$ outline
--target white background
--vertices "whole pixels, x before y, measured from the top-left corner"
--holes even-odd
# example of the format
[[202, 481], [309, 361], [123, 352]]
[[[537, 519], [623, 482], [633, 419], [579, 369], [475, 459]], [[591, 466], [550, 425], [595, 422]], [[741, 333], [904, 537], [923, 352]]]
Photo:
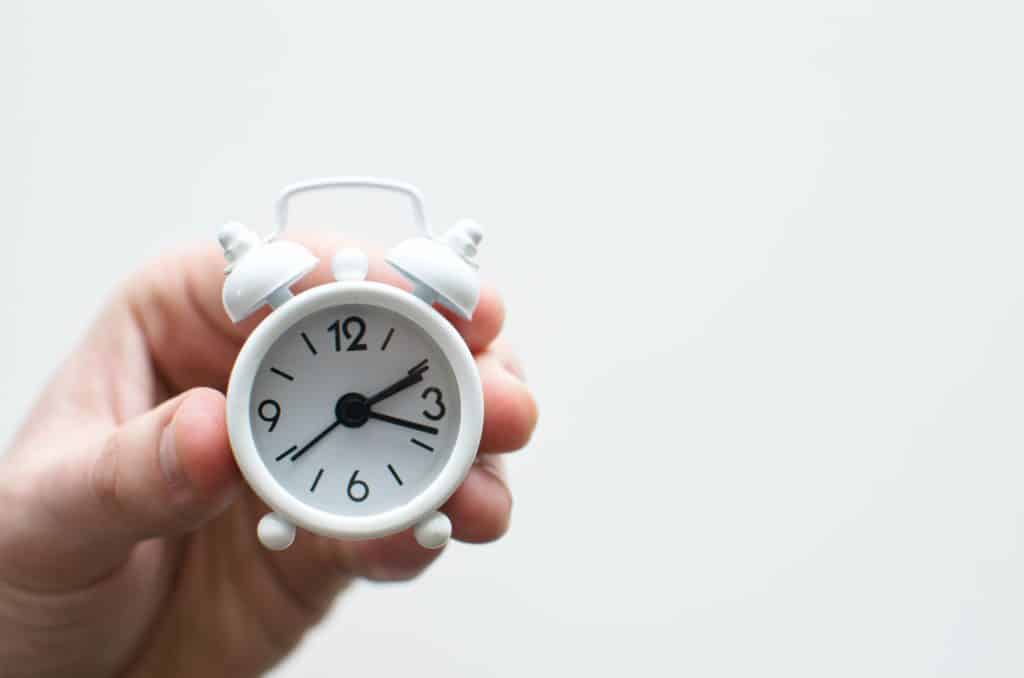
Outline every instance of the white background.
[[[535, 440], [512, 464], [516, 501], [512, 531], [499, 545], [453, 548], [422, 579], [406, 585], [357, 587], [274, 676], [396, 675], [1007, 676], [1024, 673], [1024, 495], [1022, 237], [1024, 16], [1012, 2], [426, 3], [6, 2], [0, 8], [0, 306], [3, 371], [0, 432], [7, 439], [57, 361], [69, 352], [115, 282], [149, 256], [183, 241], [210, 237], [228, 217], [267, 229], [273, 195], [286, 182], [324, 174], [359, 173], [397, 176], [421, 185], [436, 223], [472, 215], [488, 227], [482, 270], [508, 295], [508, 338], [523, 354], [543, 412]], [[295, 220], [392, 243], [412, 230], [404, 205], [376, 197], [323, 197], [296, 206]]]

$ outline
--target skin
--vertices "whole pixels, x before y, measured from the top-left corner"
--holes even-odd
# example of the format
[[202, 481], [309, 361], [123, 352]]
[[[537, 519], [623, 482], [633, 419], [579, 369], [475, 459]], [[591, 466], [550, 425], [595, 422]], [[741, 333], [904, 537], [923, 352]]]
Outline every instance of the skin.
[[[0, 650], [0, 673], [6, 676], [244, 676], [260, 674], [289, 653], [353, 580], [398, 581], [417, 577], [441, 552], [419, 548], [409, 531], [378, 540], [346, 543], [299, 531], [293, 547], [281, 553], [264, 550], [255, 537], [256, 521], [268, 510], [243, 483], [231, 453], [226, 430], [224, 392], [233, 362], [246, 336], [266, 314], [266, 310], [235, 327], [224, 314], [220, 299], [224, 262], [216, 245], [164, 256], [122, 284], [78, 348], [54, 376], [0, 463]], [[442, 509], [452, 518], [454, 539], [475, 544], [496, 540], [508, 530], [512, 501], [499, 455], [525, 446], [535, 426], [538, 411], [515, 358], [496, 341], [505, 315], [500, 296], [485, 287], [472, 322], [449, 317], [475, 355], [483, 383], [486, 413], [479, 456], [467, 479]], [[317, 270], [295, 287], [296, 291], [330, 280], [328, 261], [340, 242], [321, 235], [296, 237], [322, 260]], [[370, 279], [405, 286], [376, 256], [371, 256]]]

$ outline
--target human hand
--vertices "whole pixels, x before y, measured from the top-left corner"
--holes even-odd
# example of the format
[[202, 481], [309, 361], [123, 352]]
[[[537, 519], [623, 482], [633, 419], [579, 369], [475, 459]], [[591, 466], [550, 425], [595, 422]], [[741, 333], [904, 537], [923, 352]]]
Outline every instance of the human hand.
[[[265, 550], [256, 539], [256, 522], [268, 509], [242, 482], [228, 443], [223, 392], [240, 345], [267, 311], [235, 327], [224, 314], [220, 300], [224, 264], [217, 247], [211, 246], [162, 258], [129, 279], [47, 387], [0, 466], [0, 676], [96, 676], [131, 675], [246, 676], [260, 674], [295, 647], [304, 632], [323, 616], [336, 596], [356, 577], [392, 581], [416, 577], [439, 553], [421, 548], [408, 531], [382, 539], [354, 543], [323, 538], [300, 530], [292, 547], [282, 553]], [[538, 415], [515, 358], [496, 342], [505, 313], [499, 296], [485, 288], [472, 322], [449, 317], [477, 359], [485, 396], [485, 420], [477, 464], [443, 509], [452, 520], [454, 539], [474, 543], [495, 540], [507, 531], [512, 503], [499, 455], [525, 446]], [[338, 243], [325, 237], [298, 238], [322, 259], [319, 268], [295, 287], [297, 291], [330, 280], [328, 262]], [[377, 257], [372, 257], [369, 279], [405, 286]]]

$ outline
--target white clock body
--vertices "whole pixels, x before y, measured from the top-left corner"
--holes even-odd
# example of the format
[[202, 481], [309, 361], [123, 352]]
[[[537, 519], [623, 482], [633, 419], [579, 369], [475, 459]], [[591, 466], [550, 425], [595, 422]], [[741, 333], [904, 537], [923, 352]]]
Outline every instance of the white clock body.
[[[412, 527], [441, 506], [462, 483], [475, 458], [483, 424], [482, 389], [473, 357], [455, 328], [427, 303], [395, 287], [373, 282], [337, 282], [316, 287], [295, 297], [270, 314], [248, 338], [237, 359], [228, 388], [228, 428], [234, 455], [245, 479], [261, 499], [292, 524], [329, 537], [360, 539], [384, 536]], [[371, 417], [359, 425], [360, 415], [350, 425], [338, 424], [338, 402], [350, 393], [368, 397], [426, 365], [422, 381], [370, 407], [376, 413], [408, 422], [400, 425]], [[296, 458], [295, 454], [333, 425], [334, 429]]]
[[[374, 539], [413, 527], [417, 542], [428, 548], [441, 548], [452, 533], [450, 520], [438, 510], [463, 482], [475, 459], [483, 426], [483, 395], [476, 364], [460, 333], [431, 305], [437, 303], [469, 319], [479, 299], [479, 282], [472, 258], [483, 234], [474, 222], [463, 221], [436, 238], [425, 221], [421, 197], [415, 188], [395, 181], [357, 177], [341, 177], [294, 184], [284, 191], [277, 202], [277, 231], [263, 240], [239, 223], [226, 224], [218, 235], [228, 263], [223, 295], [225, 311], [236, 323], [267, 304], [275, 309], [252, 331], [236, 359], [227, 390], [227, 425], [234, 456], [247, 483], [272, 510], [260, 520], [257, 532], [265, 547], [285, 549], [293, 542], [296, 526], [324, 536], [347, 539]], [[366, 254], [352, 249], [340, 249], [331, 260], [335, 280], [293, 296], [290, 287], [315, 267], [317, 259], [298, 243], [275, 239], [284, 227], [288, 197], [300, 192], [335, 187], [377, 188], [404, 194], [411, 198], [423, 236], [404, 241], [390, 252], [387, 261], [413, 284], [412, 292], [366, 280]]]

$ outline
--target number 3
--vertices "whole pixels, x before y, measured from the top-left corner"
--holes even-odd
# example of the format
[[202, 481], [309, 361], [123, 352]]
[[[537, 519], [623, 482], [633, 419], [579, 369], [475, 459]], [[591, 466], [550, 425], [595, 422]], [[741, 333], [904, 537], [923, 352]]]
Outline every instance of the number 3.
[[423, 391], [421, 398], [425, 399], [432, 394], [435, 396], [434, 403], [440, 410], [434, 414], [427, 410], [423, 410], [423, 415], [432, 420], [436, 421], [442, 419], [446, 413], [446, 409], [442, 399], [442, 393], [437, 387], [430, 387]]

